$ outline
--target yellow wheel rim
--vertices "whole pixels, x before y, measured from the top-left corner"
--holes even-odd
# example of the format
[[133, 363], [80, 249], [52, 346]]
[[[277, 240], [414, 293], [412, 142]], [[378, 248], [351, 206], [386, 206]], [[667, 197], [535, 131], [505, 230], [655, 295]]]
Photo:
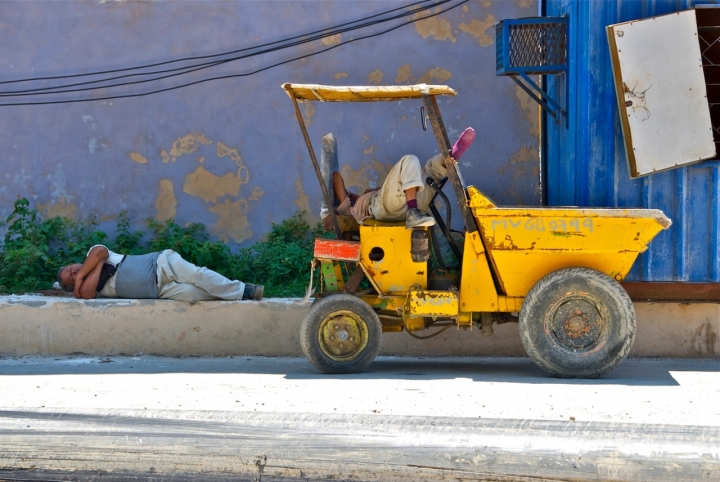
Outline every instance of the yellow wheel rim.
[[323, 353], [332, 360], [339, 362], [348, 362], [357, 358], [367, 345], [369, 336], [367, 325], [356, 313], [346, 310], [339, 310], [328, 315], [321, 323], [318, 332], [318, 343]]

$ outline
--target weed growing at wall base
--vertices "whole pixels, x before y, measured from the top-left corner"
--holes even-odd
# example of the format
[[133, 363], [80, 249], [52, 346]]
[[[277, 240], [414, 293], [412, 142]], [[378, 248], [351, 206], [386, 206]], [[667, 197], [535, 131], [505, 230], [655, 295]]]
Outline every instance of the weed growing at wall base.
[[131, 222], [125, 210], [118, 213], [115, 239], [109, 239], [106, 233], [98, 229], [98, 218], [92, 215], [78, 221], [58, 217], [43, 219], [37, 210], [30, 207], [27, 199], [21, 198], [15, 202], [13, 211], [4, 223], [7, 228], [0, 251], [0, 293], [21, 293], [50, 289], [61, 266], [84, 261], [88, 248], [95, 244], [103, 244], [115, 252], [126, 254], [141, 254], [171, 248], [192, 263], [212, 269], [232, 279], [239, 279], [247, 282], [264, 284], [266, 297], [302, 297], [308, 281], [310, 262], [313, 256], [313, 238], [323, 233], [319, 225], [311, 226], [304, 220], [302, 211], [278, 224], [272, 224], [272, 229], [262, 241], [233, 253], [225, 243], [211, 240], [203, 224], [196, 223], [180, 226], [172, 220], [161, 223], [151, 219], [145, 220], [152, 233], [152, 239], [143, 245], [144, 233], [130, 230]]

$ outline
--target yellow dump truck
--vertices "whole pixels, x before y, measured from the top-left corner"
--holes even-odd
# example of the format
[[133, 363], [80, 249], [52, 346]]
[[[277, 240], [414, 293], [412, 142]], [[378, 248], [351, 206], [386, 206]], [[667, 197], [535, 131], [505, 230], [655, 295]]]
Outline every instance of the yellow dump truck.
[[[450, 221], [431, 205], [438, 227], [406, 229], [405, 224], [369, 220], [359, 226], [351, 219], [329, 213], [336, 239], [317, 238], [314, 257], [320, 273], [316, 298], [301, 328], [301, 347], [311, 363], [325, 373], [350, 373], [365, 370], [379, 352], [382, 333], [406, 331], [416, 338], [429, 338], [451, 327], [470, 329], [476, 326], [485, 337], [493, 333], [493, 324], [518, 321], [522, 345], [537, 365], [557, 377], [596, 378], [610, 371], [626, 357], [634, 341], [636, 320], [633, 304], [619, 282], [625, 278], [639, 253], [646, 250], [649, 242], [672, 223], [659, 209], [607, 209], [564, 207], [498, 207], [475, 187], [465, 186], [457, 162], [450, 155], [450, 144], [435, 96], [456, 94], [452, 88], [441, 85], [385, 86], [329, 86], [287, 83], [282, 86], [291, 99], [327, 206], [333, 205], [298, 105], [298, 101], [364, 102], [418, 99], [422, 102], [445, 163], [464, 228], [460, 236], [450, 231]], [[438, 249], [438, 230], [458, 260], [457, 266], [445, 267]], [[441, 188], [445, 181], [433, 185], [449, 210], [451, 206]], [[437, 253], [434, 267], [430, 262], [431, 247]], [[425, 336], [418, 333], [430, 329], [440, 330]]]

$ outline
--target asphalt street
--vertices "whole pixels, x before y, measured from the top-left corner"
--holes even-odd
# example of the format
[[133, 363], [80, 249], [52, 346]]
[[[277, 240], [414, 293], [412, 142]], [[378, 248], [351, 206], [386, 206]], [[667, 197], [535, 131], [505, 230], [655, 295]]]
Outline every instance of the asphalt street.
[[63, 480], [70, 476], [80, 480], [182, 480], [199, 477], [205, 480], [530, 480], [720, 480], [720, 360], [629, 359], [600, 380], [563, 380], [549, 377], [527, 358], [378, 358], [365, 373], [341, 376], [320, 374], [303, 358], [170, 358], [139, 355], [102, 358], [84, 356], [0, 358], [0, 480]]

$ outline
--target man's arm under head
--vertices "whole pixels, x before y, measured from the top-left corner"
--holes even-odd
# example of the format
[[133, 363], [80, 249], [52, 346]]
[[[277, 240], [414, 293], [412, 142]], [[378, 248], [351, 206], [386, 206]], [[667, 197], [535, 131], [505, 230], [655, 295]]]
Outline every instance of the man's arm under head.
[[76, 298], [85, 299], [92, 299], [96, 297], [97, 293], [97, 287], [99, 280], [102, 267], [109, 254], [108, 250], [103, 246], [99, 245], [92, 248], [88, 254], [80, 270], [76, 276], [75, 285], [73, 294]]

